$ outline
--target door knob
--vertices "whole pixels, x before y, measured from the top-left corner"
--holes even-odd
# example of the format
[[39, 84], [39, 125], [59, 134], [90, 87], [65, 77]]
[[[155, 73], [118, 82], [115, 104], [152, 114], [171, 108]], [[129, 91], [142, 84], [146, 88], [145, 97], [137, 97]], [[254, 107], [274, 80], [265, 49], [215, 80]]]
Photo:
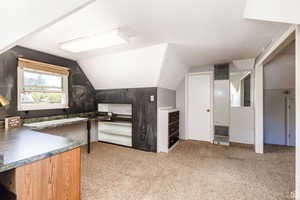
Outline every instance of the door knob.
[[206, 112], [210, 112], [210, 109], [206, 109]]

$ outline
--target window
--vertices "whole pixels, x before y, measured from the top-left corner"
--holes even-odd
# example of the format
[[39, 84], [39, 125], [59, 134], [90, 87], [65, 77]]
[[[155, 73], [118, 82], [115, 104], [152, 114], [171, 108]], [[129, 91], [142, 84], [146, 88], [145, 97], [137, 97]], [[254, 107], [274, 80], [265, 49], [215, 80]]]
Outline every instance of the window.
[[234, 71], [230, 73], [230, 82], [231, 106], [234, 107], [251, 107], [251, 100], [252, 96], [251, 91], [251, 71]]
[[18, 110], [23, 111], [30, 110], [53, 109], [68, 108], [68, 73], [61, 73], [58, 69], [54, 70], [54, 67], [48, 68], [49, 64], [39, 63], [38, 67], [36, 66], [37, 62], [32, 61], [32, 63], [28, 62], [25, 64], [19, 61], [18, 74]]

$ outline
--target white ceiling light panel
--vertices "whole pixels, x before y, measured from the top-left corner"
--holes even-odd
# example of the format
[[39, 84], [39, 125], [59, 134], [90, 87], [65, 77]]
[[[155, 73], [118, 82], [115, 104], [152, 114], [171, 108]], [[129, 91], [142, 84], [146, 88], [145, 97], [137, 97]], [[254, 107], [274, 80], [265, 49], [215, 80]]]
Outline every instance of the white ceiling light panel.
[[114, 29], [114, 30], [107, 32], [102, 33], [86, 37], [79, 38], [65, 42], [61, 43], [60, 46], [61, 49], [74, 53], [77, 53], [96, 49], [100, 49], [114, 46], [127, 43], [128, 41], [125, 39], [124, 34], [121, 33], [119, 29]]

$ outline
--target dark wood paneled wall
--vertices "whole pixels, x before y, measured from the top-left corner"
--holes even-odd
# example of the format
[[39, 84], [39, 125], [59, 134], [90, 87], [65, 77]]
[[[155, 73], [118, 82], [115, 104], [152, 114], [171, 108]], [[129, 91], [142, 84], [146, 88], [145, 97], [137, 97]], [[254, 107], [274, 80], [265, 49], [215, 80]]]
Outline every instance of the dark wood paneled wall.
[[[94, 111], [96, 110], [95, 95], [95, 90], [85, 75], [76, 61], [71, 60], [22, 47], [16, 46], [0, 55], [0, 95], [4, 95], [10, 102], [10, 105], [4, 108], [0, 108], [0, 120], [7, 116], [12, 116], [17, 115], [21, 116], [25, 118], [40, 117], [55, 115], [70, 114], [77, 113]], [[53, 110], [47, 110], [31, 111], [27, 113], [17, 111], [17, 57], [22, 57], [33, 60], [66, 67], [70, 68], [69, 85], [69, 103], [70, 109], [67, 110], [67, 112], [61, 109]]]
[[[133, 114], [133, 147], [137, 149], [148, 151], [156, 152], [157, 146], [157, 88], [137, 88], [133, 89], [125, 89], [103, 90], [96, 90], [96, 99], [97, 103], [127, 103], [132, 104]], [[155, 98], [154, 102], [149, 101], [152, 94]]]

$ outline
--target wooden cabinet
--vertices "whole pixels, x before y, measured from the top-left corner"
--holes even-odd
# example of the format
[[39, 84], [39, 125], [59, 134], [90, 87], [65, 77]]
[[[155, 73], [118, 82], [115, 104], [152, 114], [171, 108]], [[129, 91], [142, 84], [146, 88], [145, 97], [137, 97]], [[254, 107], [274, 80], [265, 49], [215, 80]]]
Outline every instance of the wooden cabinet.
[[17, 195], [17, 200], [40, 200], [44, 199], [51, 200], [80, 200], [80, 147], [72, 150], [62, 153], [22, 166], [10, 171], [3, 175], [6, 181], [2, 181], [5, 185], [8, 188]]
[[169, 112], [169, 116], [168, 125], [169, 129], [168, 134], [168, 148], [171, 148], [179, 139], [179, 111], [175, 111], [173, 112]]
[[3, 185], [0, 184], [0, 194], [1, 200], [15, 200], [17, 199], [15, 194], [6, 189]]
[[169, 109], [161, 108], [163, 109], [159, 109], [158, 118], [158, 147], [157, 145], [158, 152], [168, 152], [179, 140], [179, 111], [175, 109]]

